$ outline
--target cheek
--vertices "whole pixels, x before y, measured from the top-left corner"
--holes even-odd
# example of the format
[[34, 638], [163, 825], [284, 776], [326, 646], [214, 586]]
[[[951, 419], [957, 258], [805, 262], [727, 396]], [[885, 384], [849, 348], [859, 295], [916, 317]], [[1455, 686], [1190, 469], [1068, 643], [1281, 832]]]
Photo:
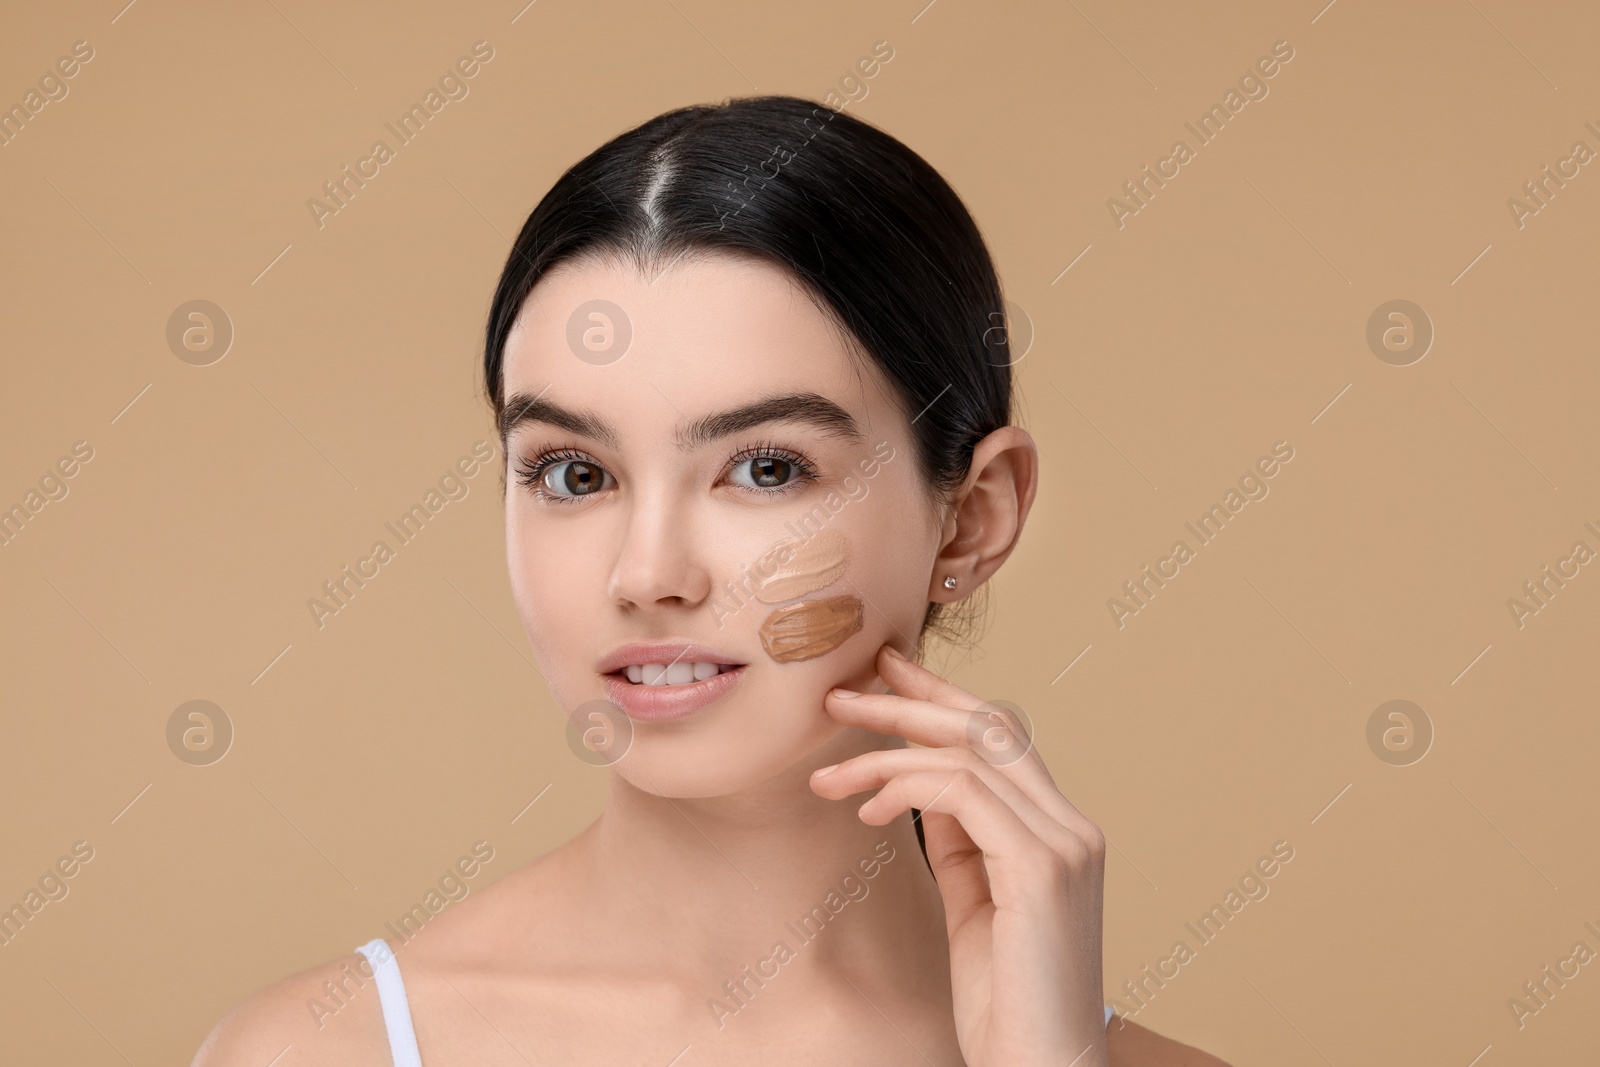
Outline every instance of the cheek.
[[600, 560], [592, 542], [587, 547], [575, 541], [583, 524], [559, 524], [530, 522], [509, 503], [506, 527], [507, 569], [512, 595], [526, 634], [542, 672], [549, 676], [558, 675], [563, 664], [591, 660], [596, 650], [572, 647], [582, 641], [584, 617], [605, 599], [596, 592], [604, 589], [603, 578], [594, 574]]
[[[880, 627], [899, 646], [918, 635], [928, 603], [929, 583], [938, 551], [940, 531], [920, 498], [906, 495], [890, 506], [872, 512], [862, 509], [863, 524], [855, 540], [851, 576], [856, 588], [850, 590], [867, 602], [867, 628]], [[883, 493], [883, 501], [888, 504], [891, 494]]]
[[845, 574], [849, 563], [848, 540], [832, 527], [821, 530], [807, 539], [788, 539], [764, 555], [752, 569], [755, 596], [764, 603], [779, 603], [813, 593], [835, 582]]
[[512, 593], [522, 615], [526, 621], [537, 605], [538, 584], [536, 570], [539, 556], [529, 529], [518, 517], [514, 509], [515, 505], [509, 505], [505, 529], [507, 569]]
[[[762, 556], [750, 570], [753, 596], [763, 604], [781, 604], [814, 594], [842, 580], [849, 568], [851, 555], [848, 538], [830, 525], [806, 537], [786, 538]], [[843, 595], [788, 604], [770, 612], [759, 626], [758, 636], [766, 655], [779, 664], [813, 659], [833, 651], [863, 628], [864, 614], [862, 601], [854, 595]]]
[[[858, 504], [847, 506], [820, 528], [775, 543], [748, 569], [749, 587], [754, 602], [747, 602], [751, 626], [765, 656], [777, 664], [798, 664], [845, 651], [817, 667], [825, 674], [857, 670], [833, 659], [869, 657], [896, 632], [914, 634], [923, 614], [928, 553], [922, 552], [892, 511]], [[850, 640], [865, 631], [862, 641]]]
[[759, 634], [763, 648], [769, 657], [780, 664], [813, 659], [833, 651], [862, 629], [864, 624], [864, 608], [861, 600], [852, 594], [827, 599], [797, 603], [772, 612], [761, 625]]

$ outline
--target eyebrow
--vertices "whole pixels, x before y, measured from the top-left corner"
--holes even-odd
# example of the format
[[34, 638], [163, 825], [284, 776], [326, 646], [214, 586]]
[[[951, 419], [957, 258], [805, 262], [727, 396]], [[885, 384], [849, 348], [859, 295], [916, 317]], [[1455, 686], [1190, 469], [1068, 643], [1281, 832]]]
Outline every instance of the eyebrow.
[[[701, 417], [680, 428], [676, 436], [677, 447], [686, 451], [767, 423], [783, 421], [809, 424], [827, 435], [858, 441], [864, 436], [852, 416], [837, 404], [815, 393], [804, 392], [768, 397], [741, 407]], [[502, 441], [507, 440], [512, 432], [524, 424], [545, 424], [596, 440], [610, 447], [618, 447], [619, 435], [603, 417], [590, 412], [567, 409], [546, 398], [541, 394], [516, 393], [509, 398], [501, 413], [499, 427]]]
[[618, 436], [602, 418], [589, 413], [571, 411], [543, 398], [544, 390], [537, 394], [515, 393], [508, 399], [499, 416], [499, 432], [503, 443], [517, 428], [525, 424], [542, 424], [554, 426], [574, 434], [591, 438], [611, 447], [617, 447]]

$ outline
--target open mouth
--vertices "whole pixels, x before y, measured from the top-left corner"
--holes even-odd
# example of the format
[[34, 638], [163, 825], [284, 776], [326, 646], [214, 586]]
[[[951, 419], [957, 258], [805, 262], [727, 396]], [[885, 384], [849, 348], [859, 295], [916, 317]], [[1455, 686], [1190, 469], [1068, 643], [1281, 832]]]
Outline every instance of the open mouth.
[[607, 697], [632, 718], [651, 721], [675, 719], [690, 715], [730, 694], [748, 672], [748, 665], [733, 661], [728, 651], [683, 641], [661, 641], [634, 643], [611, 652], [597, 665]]
[[699, 661], [693, 662], [680, 661], [671, 663], [629, 665], [616, 673], [622, 675], [630, 684], [648, 686], [673, 686], [689, 684], [715, 677], [719, 674], [736, 670], [741, 665]]

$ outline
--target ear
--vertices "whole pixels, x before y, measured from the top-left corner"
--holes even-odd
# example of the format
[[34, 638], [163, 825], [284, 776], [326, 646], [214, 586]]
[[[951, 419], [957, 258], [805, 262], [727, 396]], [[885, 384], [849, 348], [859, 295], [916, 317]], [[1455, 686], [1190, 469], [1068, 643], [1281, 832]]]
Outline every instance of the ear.
[[[1031, 435], [1020, 427], [1007, 425], [989, 434], [976, 445], [967, 477], [950, 503], [928, 593], [929, 601], [952, 602], [964, 598], [990, 578], [1013, 551], [1036, 494], [1038, 482], [1038, 452]], [[944, 585], [946, 577], [956, 577], [957, 587], [949, 590]]]

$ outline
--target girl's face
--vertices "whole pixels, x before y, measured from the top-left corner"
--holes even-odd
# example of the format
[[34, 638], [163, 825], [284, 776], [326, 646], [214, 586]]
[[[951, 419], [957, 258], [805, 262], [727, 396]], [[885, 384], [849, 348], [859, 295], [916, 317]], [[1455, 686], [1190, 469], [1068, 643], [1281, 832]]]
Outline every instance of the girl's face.
[[615, 260], [572, 262], [545, 276], [527, 298], [504, 349], [507, 551], [513, 593], [539, 665], [560, 707], [584, 730], [618, 735], [606, 757], [628, 781], [654, 794], [685, 797], [726, 795], [808, 766], [807, 756], [843, 730], [821, 708], [827, 689], [882, 690], [872, 665], [881, 644], [910, 654], [928, 603], [944, 517], [916, 470], [909, 420], [878, 369], [850, 352], [833, 325], [784, 271], [760, 259], [722, 254], [680, 259], [652, 281]]

